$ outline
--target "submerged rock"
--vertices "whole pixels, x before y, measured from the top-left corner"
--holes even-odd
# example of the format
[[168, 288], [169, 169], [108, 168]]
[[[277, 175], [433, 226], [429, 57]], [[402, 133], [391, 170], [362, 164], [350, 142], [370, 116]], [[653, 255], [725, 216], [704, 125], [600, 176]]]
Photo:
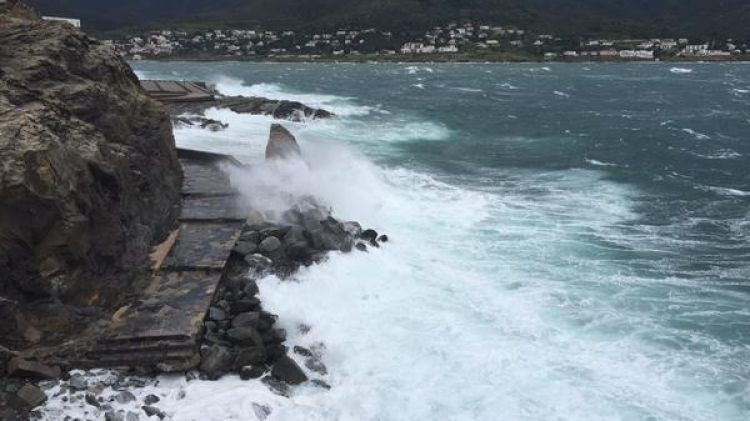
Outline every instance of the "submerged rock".
[[293, 385], [300, 384], [308, 380], [308, 379], [304, 372], [294, 360], [287, 356], [283, 356], [274, 363], [271, 373], [273, 377], [288, 384]]

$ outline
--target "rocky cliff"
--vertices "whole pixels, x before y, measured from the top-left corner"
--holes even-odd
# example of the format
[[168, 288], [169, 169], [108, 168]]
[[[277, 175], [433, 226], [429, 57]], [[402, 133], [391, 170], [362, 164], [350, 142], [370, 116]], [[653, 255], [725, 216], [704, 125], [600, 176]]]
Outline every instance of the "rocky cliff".
[[0, 296], [5, 298], [3, 307], [20, 306], [15, 318], [0, 320], [0, 343], [18, 346], [23, 342], [43, 340], [48, 336], [32, 326], [45, 324], [55, 330], [71, 328], [72, 319], [97, 309], [119, 304], [133, 287], [137, 275], [148, 266], [149, 248], [167, 234], [174, 220], [182, 179], [169, 117], [162, 106], [143, 93], [136, 77], [126, 63], [105, 46], [63, 23], [42, 21], [28, 14], [11, 11], [0, 14]]

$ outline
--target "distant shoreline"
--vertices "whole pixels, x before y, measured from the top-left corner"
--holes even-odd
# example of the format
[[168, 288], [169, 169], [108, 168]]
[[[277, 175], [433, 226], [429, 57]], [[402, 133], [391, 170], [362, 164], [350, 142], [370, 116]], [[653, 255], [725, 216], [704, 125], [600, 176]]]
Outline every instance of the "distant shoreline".
[[581, 58], [563, 58], [549, 59], [512, 55], [488, 56], [464, 55], [458, 56], [436, 55], [428, 57], [421, 55], [409, 55], [379, 56], [366, 55], [351, 57], [337, 57], [289, 56], [265, 56], [259, 57], [239, 56], [149, 56], [139, 60], [125, 59], [132, 62], [145, 61], [176, 62], [242, 62], [265, 63], [278, 63], [373, 64], [433, 63], [481, 64], [496, 63], [565, 63], [570, 64], [599, 63], [750, 63], [750, 55], [743, 55], [736, 58], [716, 57], [673, 57], [657, 60], [648, 60], [613, 58], [592, 59], [591, 57]]

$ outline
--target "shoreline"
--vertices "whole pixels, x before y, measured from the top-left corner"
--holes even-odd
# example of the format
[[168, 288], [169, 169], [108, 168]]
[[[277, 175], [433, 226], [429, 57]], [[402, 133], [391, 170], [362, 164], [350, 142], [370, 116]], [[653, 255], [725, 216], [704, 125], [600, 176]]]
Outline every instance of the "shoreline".
[[437, 56], [433, 57], [411, 56], [386, 56], [335, 57], [285, 56], [267, 56], [263, 57], [211, 56], [202, 57], [188, 56], [173, 56], [167, 57], [151, 56], [136, 60], [125, 57], [126, 61], [133, 62], [243, 62], [273, 64], [299, 63], [304, 64], [442, 64], [519, 64], [523, 63], [588, 64], [658, 63], [728, 64], [735, 64], [750, 63], [750, 56], [741, 56], [736, 59], [718, 58], [700, 58], [677, 57], [666, 59], [649, 60], [629, 59], [599, 59], [593, 60], [589, 57], [585, 59], [558, 59], [550, 60], [542, 58], [516, 57], [455, 57]]

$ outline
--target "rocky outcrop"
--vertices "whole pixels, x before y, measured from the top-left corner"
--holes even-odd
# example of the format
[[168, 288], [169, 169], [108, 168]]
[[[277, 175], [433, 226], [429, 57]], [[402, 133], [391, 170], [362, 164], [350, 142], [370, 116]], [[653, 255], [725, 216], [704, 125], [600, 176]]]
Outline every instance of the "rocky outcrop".
[[150, 246], [167, 234], [174, 220], [182, 179], [169, 117], [162, 105], [146, 96], [129, 66], [108, 47], [83, 35], [76, 29], [64, 23], [43, 21], [20, 13], [0, 13], [0, 204], [0, 294], [18, 305], [17, 320], [0, 319], [0, 330], [5, 344], [20, 345], [29, 340], [19, 337], [24, 323], [37, 324], [59, 332], [72, 326], [67, 322], [105, 307], [116, 305], [128, 295], [140, 270], [147, 269]]
[[287, 158], [295, 156], [301, 156], [301, 150], [294, 136], [285, 128], [281, 125], [277, 124], [273, 124], [271, 127], [269, 139], [265, 152], [265, 159], [283, 158]]
[[[177, 102], [168, 104], [170, 113], [175, 121], [184, 124], [190, 123], [202, 125], [200, 120], [192, 121], [191, 117], [185, 120], [184, 116], [201, 116], [210, 108], [227, 109], [240, 114], [267, 115], [278, 119], [294, 121], [302, 121], [306, 119], [328, 119], [334, 115], [326, 110], [313, 108], [296, 101], [277, 100], [260, 97], [228, 96], [222, 96], [217, 94], [215, 100], [211, 101], [191, 102]], [[179, 117], [183, 117], [180, 122]]]

